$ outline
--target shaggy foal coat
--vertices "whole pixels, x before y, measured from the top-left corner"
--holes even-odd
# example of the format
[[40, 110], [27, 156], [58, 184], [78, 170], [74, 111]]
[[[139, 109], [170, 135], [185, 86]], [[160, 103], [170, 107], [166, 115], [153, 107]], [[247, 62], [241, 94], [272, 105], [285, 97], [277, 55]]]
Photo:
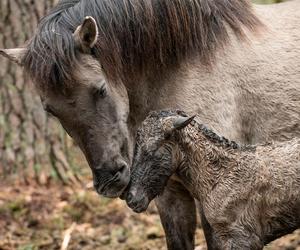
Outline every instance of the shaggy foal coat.
[[207, 242], [208, 249], [262, 249], [265, 244], [298, 228], [300, 224], [300, 138], [285, 142], [253, 146], [240, 146], [236, 143], [219, 136], [201, 124], [195, 121], [193, 117], [185, 117], [185, 113], [178, 111], [162, 111], [152, 113], [144, 122], [138, 132], [131, 183], [127, 195], [127, 203], [134, 211], [139, 212], [146, 210], [151, 200], [161, 194], [170, 177], [179, 181], [187, 188], [194, 198], [200, 201], [201, 207], [201, 218]]

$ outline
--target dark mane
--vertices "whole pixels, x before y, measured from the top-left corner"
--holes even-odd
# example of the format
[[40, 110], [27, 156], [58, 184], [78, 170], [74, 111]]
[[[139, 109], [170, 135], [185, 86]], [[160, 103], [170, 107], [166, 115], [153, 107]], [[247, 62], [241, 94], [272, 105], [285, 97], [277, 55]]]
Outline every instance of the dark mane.
[[199, 129], [205, 137], [211, 141], [211, 142], [219, 144], [227, 148], [228, 148], [238, 149], [242, 147], [237, 143], [235, 141], [229, 140], [226, 138], [222, 136], [220, 136], [210, 129], [205, 126], [205, 125], [195, 122], [197, 125]]
[[[214, 143], [221, 145], [226, 148], [240, 149], [243, 150], [248, 151], [252, 151], [256, 149], [256, 145], [241, 145], [236, 142], [232, 140], [230, 140], [222, 136], [220, 136], [211, 129], [204, 125], [204, 124], [200, 123], [195, 120], [193, 120], [191, 124], [201, 131], [202, 134], [209, 140]], [[184, 117], [188, 117], [188, 114], [183, 111], [179, 110], [161, 110], [159, 111], [153, 111], [149, 113], [148, 117], [151, 118], [166, 118], [166, 117], [179, 115]]]
[[[99, 39], [93, 51], [93, 55], [99, 60], [108, 79], [128, 81], [129, 79], [159, 72], [178, 64], [188, 57], [199, 54], [202, 64], [209, 64], [213, 62], [215, 52], [226, 45], [229, 40], [228, 26], [238, 38], [244, 38], [244, 28], [254, 31], [261, 23], [254, 14], [248, 0], [117, 0], [61, 0], [51, 12], [41, 20], [35, 35], [28, 45], [28, 51], [24, 57], [23, 62], [25, 69], [39, 84], [41, 88], [53, 86], [59, 86], [62, 82], [66, 84], [71, 77], [71, 72], [78, 59], [72, 34], [81, 23], [86, 15], [96, 18], [99, 30]], [[48, 86], [43, 86], [46, 81]]]

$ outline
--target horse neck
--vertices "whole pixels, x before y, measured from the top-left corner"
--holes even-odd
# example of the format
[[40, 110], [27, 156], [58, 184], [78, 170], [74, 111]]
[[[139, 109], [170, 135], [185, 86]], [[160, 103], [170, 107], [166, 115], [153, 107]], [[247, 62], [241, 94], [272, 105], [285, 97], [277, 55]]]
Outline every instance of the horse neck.
[[164, 94], [162, 93], [164, 86], [172, 84], [168, 81], [161, 80], [166, 76], [161, 75], [159, 80], [155, 79], [155, 77], [146, 78], [137, 80], [136, 81], [125, 84], [128, 92], [129, 102], [130, 107], [129, 122], [129, 127], [134, 133], [138, 127], [139, 127], [150, 111], [158, 110], [164, 108], [161, 104], [161, 100], [164, 99]]
[[214, 138], [208, 139], [208, 138], [195, 123], [193, 126], [188, 126], [187, 128], [180, 132], [179, 142], [181, 150], [183, 153], [183, 164], [178, 165], [177, 173], [187, 188], [198, 200], [203, 201], [213, 188], [220, 180], [224, 175], [225, 172], [234, 171], [234, 168], [239, 165], [240, 157], [241, 152], [239, 148], [234, 148], [237, 146], [232, 146], [230, 143], [226, 145], [221, 141], [214, 141]]
[[[162, 75], [153, 76], [126, 84], [130, 105], [130, 125], [134, 132], [150, 111], [165, 109], [178, 109], [183, 110], [189, 113], [198, 113], [205, 123], [215, 128], [219, 132], [231, 138], [236, 138], [220, 129], [218, 117], [222, 117], [223, 110], [216, 109], [215, 99], [219, 102], [223, 102], [224, 96], [234, 93], [231, 78], [227, 82], [223, 80], [232, 73], [222, 69], [222, 82], [215, 79], [220, 78], [221, 70], [220, 61], [210, 69], [204, 66], [195, 58], [183, 64], [179, 67], [166, 72]], [[221, 123], [227, 125], [227, 121]], [[231, 108], [226, 105], [227, 110]]]

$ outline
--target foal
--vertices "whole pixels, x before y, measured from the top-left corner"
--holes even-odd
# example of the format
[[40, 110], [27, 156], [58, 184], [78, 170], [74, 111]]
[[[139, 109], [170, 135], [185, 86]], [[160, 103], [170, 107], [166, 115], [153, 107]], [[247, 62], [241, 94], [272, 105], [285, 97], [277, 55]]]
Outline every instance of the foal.
[[300, 223], [300, 139], [295, 139], [288, 142], [253, 146], [241, 146], [234, 142], [219, 136], [203, 125], [194, 120], [194, 117], [187, 117], [182, 111], [162, 111], [153, 112], [146, 118], [138, 132], [130, 185], [126, 197], [127, 204], [136, 212], [141, 212], [146, 210], [151, 200], [161, 194], [170, 177], [180, 181], [201, 204], [201, 219], [207, 243], [209, 249], [235, 249], [248, 250], [262, 249], [264, 245], [281, 236], [290, 233], [299, 227]]

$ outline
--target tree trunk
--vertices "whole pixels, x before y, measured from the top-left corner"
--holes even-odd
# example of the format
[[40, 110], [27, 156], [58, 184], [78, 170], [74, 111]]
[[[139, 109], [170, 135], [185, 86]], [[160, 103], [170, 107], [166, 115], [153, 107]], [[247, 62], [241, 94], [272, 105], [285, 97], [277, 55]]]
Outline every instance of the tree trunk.
[[[38, 96], [35, 92], [32, 84], [29, 80], [25, 78], [21, 68], [5, 59], [0, 57], [0, 171], [2, 178], [8, 174], [17, 173], [18, 178], [27, 181], [33, 177], [40, 182], [45, 182], [50, 177], [56, 176], [65, 183], [78, 181], [77, 175], [72, 162], [72, 143], [58, 123], [53, 119], [49, 119], [43, 110]], [[0, 0], [0, 48], [11, 48], [22, 46], [26, 40], [30, 39], [36, 27], [38, 22], [57, 1], [53, 0]]]

